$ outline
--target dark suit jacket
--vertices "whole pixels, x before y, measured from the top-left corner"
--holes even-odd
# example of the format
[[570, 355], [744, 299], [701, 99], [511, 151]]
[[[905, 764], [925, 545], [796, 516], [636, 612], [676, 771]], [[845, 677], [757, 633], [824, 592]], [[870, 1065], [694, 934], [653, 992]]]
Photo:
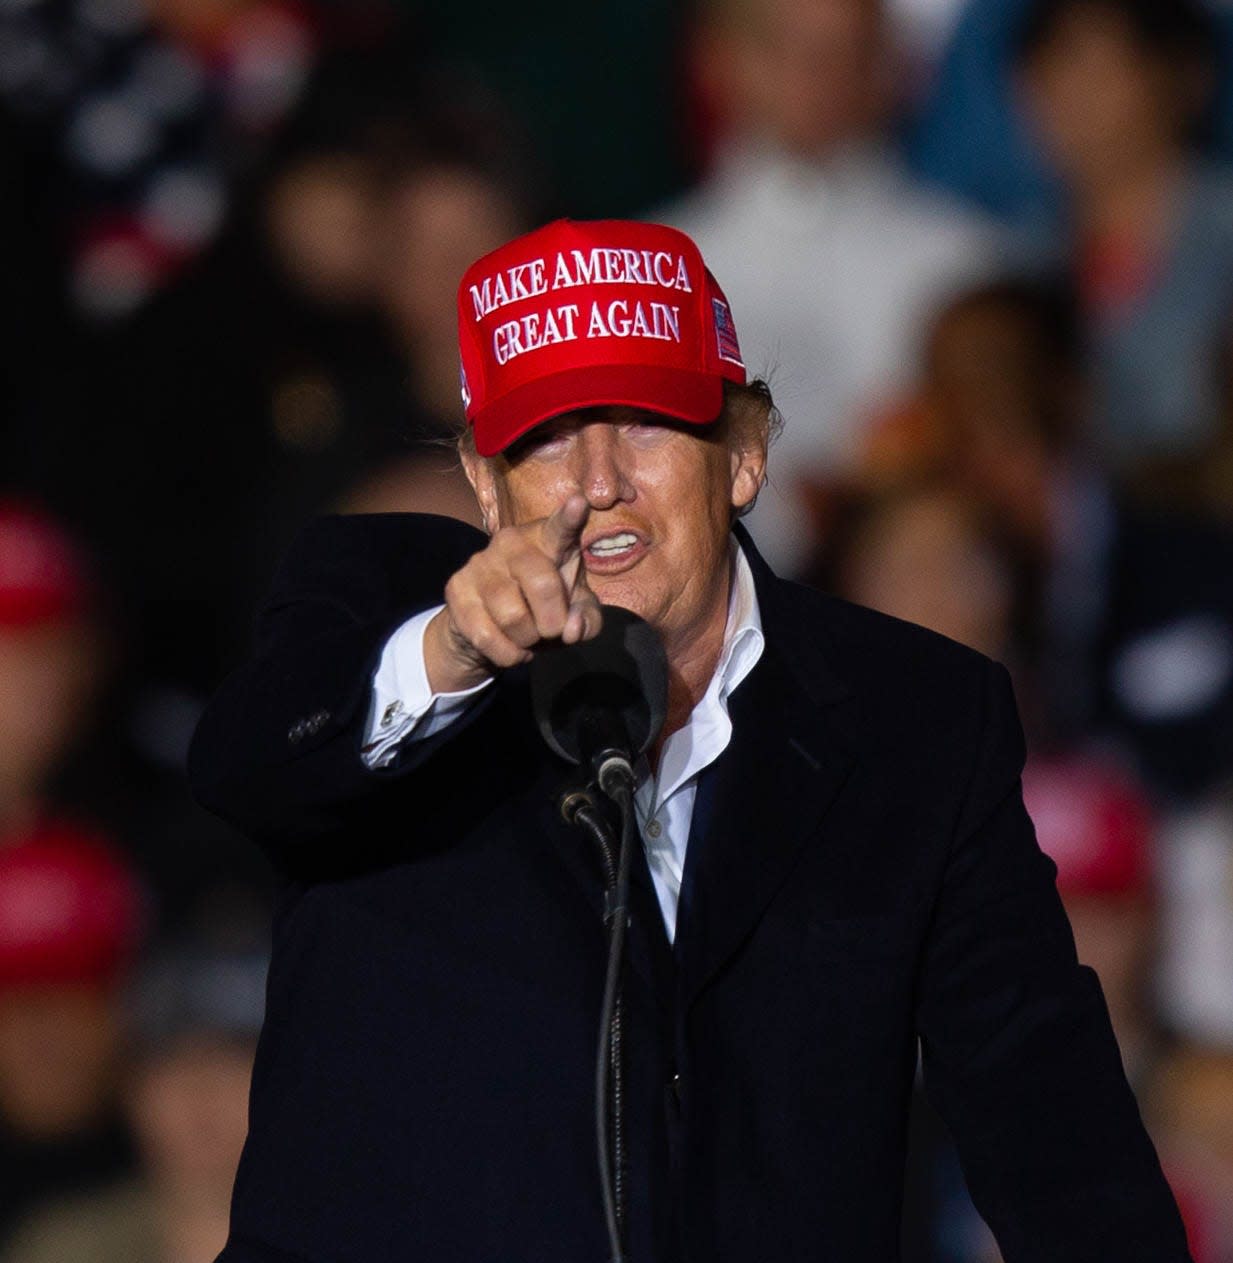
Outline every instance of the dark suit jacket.
[[[675, 948], [669, 945], [641, 856], [625, 985], [631, 1260], [889, 1263], [897, 1258], [907, 1108], [920, 1039], [929, 1091], [956, 1136], [974, 1195], [1011, 1263], [1180, 1263], [1188, 1257], [1179, 1218], [1127, 1086], [1096, 977], [1077, 964], [1069, 928], [1019, 794], [1023, 742], [1006, 671], [954, 642], [773, 577], [744, 534], [767, 636], [763, 658], [731, 698], [732, 743], [705, 777], [688, 856]], [[294, 548], [262, 617], [256, 658], [225, 685], [200, 725], [190, 763], [198, 796], [265, 846], [287, 878], [276, 916], [266, 1023], [253, 1076], [250, 1131], [237, 1178], [226, 1263], [578, 1263], [607, 1257], [594, 1151], [592, 1075], [605, 954], [599, 858], [555, 811], [567, 771], [534, 732], [524, 672], [507, 672], [453, 729], [405, 748], [389, 770], [366, 771], [358, 751], [382, 643], [410, 612], [438, 601], [445, 579], [484, 539], [443, 519], [378, 516], [321, 520]]]

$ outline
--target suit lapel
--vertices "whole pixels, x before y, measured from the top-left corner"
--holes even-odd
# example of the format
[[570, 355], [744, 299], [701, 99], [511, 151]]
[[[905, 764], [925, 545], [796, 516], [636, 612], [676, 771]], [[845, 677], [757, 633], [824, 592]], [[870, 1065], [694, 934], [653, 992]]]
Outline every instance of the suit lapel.
[[733, 736], [727, 748], [703, 778], [707, 800], [687, 852], [676, 947], [682, 1013], [751, 935], [770, 901], [788, 877], [803, 846], [811, 838], [857, 762], [860, 746], [856, 700], [826, 664], [819, 620], [800, 604], [814, 597], [775, 578], [739, 525], [737, 533], [754, 572], [766, 643], [758, 664], [729, 700]]

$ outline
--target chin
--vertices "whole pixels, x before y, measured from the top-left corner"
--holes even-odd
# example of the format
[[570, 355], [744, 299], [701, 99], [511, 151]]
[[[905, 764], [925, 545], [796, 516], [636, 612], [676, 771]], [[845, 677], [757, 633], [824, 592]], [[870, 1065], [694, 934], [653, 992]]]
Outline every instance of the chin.
[[591, 582], [591, 587], [597, 598], [602, 604], [622, 607], [655, 625], [653, 614], [655, 603], [649, 595], [632, 583], [615, 580], [610, 582]]

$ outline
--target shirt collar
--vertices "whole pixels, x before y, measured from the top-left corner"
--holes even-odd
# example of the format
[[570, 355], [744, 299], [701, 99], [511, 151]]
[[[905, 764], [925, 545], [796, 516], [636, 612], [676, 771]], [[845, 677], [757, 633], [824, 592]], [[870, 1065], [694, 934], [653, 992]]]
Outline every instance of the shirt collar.
[[667, 738], [661, 756], [658, 774], [652, 778], [645, 757], [639, 764], [636, 800], [645, 819], [656, 812], [679, 788], [721, 754], [730, 740], [732, 728], [727, 706], [730, 695], [755, 666], [764, 648], [764, 637], [752, 569], [736, 537], [731, 538], [731, 577], [727, 620], [720, 658], [706, 690], [695, 706], [685, 726]]
[[728, 612], [723, 643], [716, 668], [703, 695], [696, 704], [685, 726], [667, 740], [661, 765], [661, 781], [666, 773], [674, 784], [702, 768], [726, 747], [731, 734], [731, 723], [728, 713], [728, 698], [755, 666], [763, 651], [764, 637], [753, 574], [742, 549], [734, 536], [731, 549], [731, 577]]
[[726, 705], [727, 699], [757, 663], [764, 646], [764, 636], [753, 574], [747, 558], [734, 536], [731, 542], [731, 578], [728, 611], [723, 644], [718, 664], [703, 700], [718, 700]]

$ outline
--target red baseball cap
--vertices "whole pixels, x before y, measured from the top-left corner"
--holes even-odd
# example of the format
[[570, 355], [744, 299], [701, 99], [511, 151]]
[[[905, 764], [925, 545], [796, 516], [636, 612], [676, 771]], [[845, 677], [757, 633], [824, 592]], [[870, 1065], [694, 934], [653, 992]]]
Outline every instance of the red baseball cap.
[[479, 260], [466, 271], [457, 293], [463, 405], [480, 455], [492, 456], [545, 420], [576, 409], [610, 404], [641, 408], [695, 424], [710, 424], [720, 415], [724, 380], [745, 383], [746, 375], [728, 302], [690, 237], [671, 227], [624, 220], [582, 221], [559, 220], [504, 245]]
[[22, 985], [79, 983], [106, 984], [116, 981], [131, 962], [139, 942], [143, 919], [143, 900], [138, 880], [119, 852], [95, 831], [66, 820], [47, 820], [17, 838], [0, 840], [0, 990]]
[[72, 619], [80, 615], [89, 603], [90, 583], [85, 563], [77, 546], [55, 520], [34, 505], [8, 499], [0, 501], [0, 627], [23, 627]]
[[1034, 823], [1040, 847], [1057, 865], [1057, 887], [1063, 896], [1125, 896], [1150, 895], [1152, 883], [1152, 815], [1143, 791], [1119, 768], [1098, 758], [1082, 755], [1069, 757], [1030, 756], [1021, 777], [1024, 801]]

